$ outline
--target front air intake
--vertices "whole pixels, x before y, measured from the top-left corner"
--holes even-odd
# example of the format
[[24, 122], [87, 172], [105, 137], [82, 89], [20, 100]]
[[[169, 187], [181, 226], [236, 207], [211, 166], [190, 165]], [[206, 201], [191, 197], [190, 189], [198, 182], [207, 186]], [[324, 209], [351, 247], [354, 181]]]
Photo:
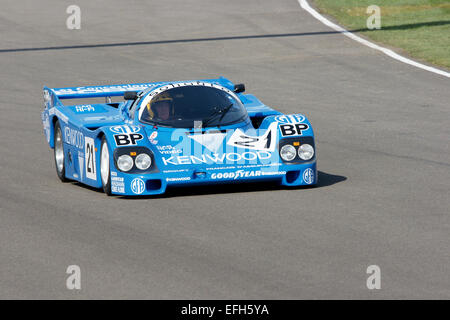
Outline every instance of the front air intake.
[[147, 191], [153, 191], [161, 189], [162, 184], [160, 179], [151, 179], [146, 181], [146, 187]]

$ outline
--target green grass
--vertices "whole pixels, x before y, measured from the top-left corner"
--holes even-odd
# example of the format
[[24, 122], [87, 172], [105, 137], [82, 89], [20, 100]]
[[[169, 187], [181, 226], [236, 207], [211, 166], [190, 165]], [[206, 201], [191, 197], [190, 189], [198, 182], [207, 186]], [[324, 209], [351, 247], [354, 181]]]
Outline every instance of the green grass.
[[[314, 0], [314, 3], [321, 13], [334, 17], [338, 22], [349, 30], [357, 30], [363, 35], [379, 43], [402, 49], [412, 57], [440, 66], [450, 68], [450, 0]], [[378, 5], [381, 9], [381, 30], [368, 30], [366, 22], [369, 15], [365, 11], [369, 5]]]

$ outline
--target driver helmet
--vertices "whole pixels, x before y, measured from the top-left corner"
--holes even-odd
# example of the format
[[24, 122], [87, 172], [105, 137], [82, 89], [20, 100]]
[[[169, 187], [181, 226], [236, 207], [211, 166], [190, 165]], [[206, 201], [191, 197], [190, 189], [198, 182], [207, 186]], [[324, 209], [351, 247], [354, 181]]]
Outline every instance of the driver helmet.
[[173, 115], [173, 99], [168, 92], [162, 92], [151, 100], [147, 105], [147, 111], [149, 112], [150, 118], [154, 118], [156, 114], [157, 117], [158, 115], [156, 109], [157, 105], [163, 102], [169, 103], [170, 108], [169, 113]]

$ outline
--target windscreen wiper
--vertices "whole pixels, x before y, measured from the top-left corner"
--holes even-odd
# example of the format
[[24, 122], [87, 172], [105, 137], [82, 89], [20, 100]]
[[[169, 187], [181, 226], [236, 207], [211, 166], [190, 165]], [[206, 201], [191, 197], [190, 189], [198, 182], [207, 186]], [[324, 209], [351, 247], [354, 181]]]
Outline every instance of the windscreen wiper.
[[235, 103], [231, 103], [231, 104], [223, 108], [214, 108], [214, 110], [211, 115], [206, 118], [202, 120], [202, 124], [204, 128], [205, 127], [217, 116], [220, 115], [219, 122], [221, 121], [226, 114], [230, 111], [234, 104]]

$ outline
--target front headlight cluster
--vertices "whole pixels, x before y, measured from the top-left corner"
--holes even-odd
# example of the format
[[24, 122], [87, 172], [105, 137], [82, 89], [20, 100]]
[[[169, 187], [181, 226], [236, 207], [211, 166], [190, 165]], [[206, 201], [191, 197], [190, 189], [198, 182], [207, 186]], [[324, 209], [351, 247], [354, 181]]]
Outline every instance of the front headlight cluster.
[[302, 144], [296, 149], [293, 145], [289, 144], [286, 144], [280, 148], [280, 157], [285, 161], [291, 161], [295, 159], [297, 154], [298, 154], [299, 158], [305, 161], [312, 159], [314, 155], [314, 148], [309, 144], [304, 143], [306, 144]]
[[151, 157], [146, 153], [141, 153], [136, 156], [134, 160], [131, 156], [132, 155], [126, 154], [120, 155], [117, 159], [117, 165], [120, 170], [126, 172], [130, 171], [133, 167], [134, 163], [135, 164], [137, 169], [141, 170], [145, 170], [149, 169], [152, 163]]

